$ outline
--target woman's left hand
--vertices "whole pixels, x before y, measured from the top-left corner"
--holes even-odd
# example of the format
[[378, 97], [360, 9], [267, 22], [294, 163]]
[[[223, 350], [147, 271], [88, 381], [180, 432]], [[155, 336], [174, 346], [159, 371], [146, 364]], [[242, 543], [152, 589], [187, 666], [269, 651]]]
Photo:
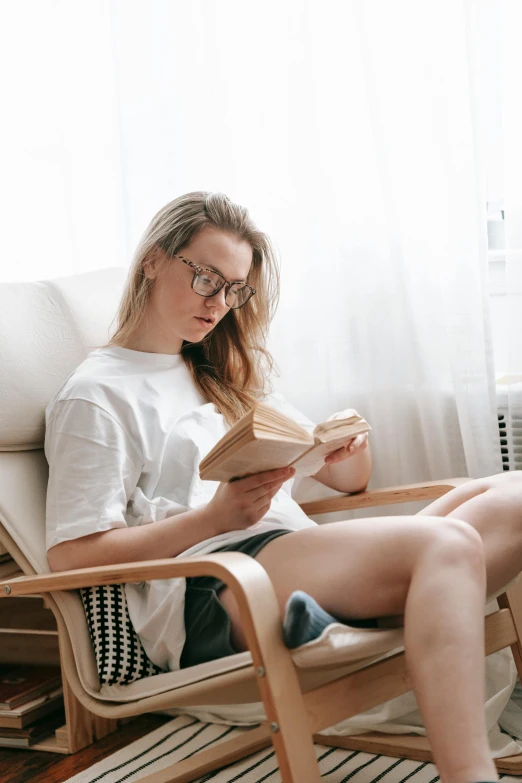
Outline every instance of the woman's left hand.
[[362, 433], [351, 440], [346, 445], [332, 452], [326, 456], [325, 461], [326, 464], [332, 464], [343, 461], [366, 449], [368, 444], [368, 433]]

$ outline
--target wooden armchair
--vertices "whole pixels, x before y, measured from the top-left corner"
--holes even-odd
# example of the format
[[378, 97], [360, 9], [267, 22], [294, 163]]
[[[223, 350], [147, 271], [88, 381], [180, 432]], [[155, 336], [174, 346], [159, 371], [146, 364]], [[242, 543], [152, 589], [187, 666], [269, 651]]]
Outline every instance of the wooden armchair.
[[[345, 748], [421, 760], [432, 760], [428, 739], [420, 736], [379, 734], [333, 737], [320, 732], [339, 721], [372, 708], [411, 689], [403, 651], [402, 629], [350, 629], [332, 625], [333, 634], [345, 634], [345, 646], [329, 645], [328, 636], [291, 652], [282, 643], [280, 615], [273, 588], [263, 567], [243, 554], [223, 553], [201, 557], [168, 559], [55, 573], [34, 573], [35, 550], [25, 551], [27, 539], [39, 539], [24, 521], [25, 534], [13, 523], [9, 508], [1, 508], [0, 540], [20, 566], [23, 576], [15, 574], [0, 583], [0, 597], [11, 599], [26, 595], [43, 595], [57, 622], [67, 718], [66, 724], [42, 749], [73, 752], [116, 729], [118, 720], [156, 710], [186, 706], [263, 701], [267, 721], [243, 735], [143, 779], [143, 783], [182, 783], [239, 759], [273, 743], [284, 783], [319, 783], [320, 778], [312, 741]], [[108, 700], [100, 691], [94, 670], [93, 655], [82, 606], [76, 592], [80, 587], [200, 574], [216, 575], [228, 584], [238, 600], [250, 651], [187, 670], [156, 675], [128, 686], [117, 686], [121, 695]], [[467, 478], [372, 491], [302, 505], [308, 514], [387, 503], [435, 499]], [[522, 616], [519, 579], [498, 596], [500, 609], [486, 617], [486, 655], [510, 645], [520, 673]], [[32, 453], [0, 454], [0, 499], [5, 488], [8, 462], [10, 483], [19, 488], [23, 478], [30, 479], [29, 462], [35, 463]], [[504, 773], [522, 774], [522, 756], [497, 759], [497, 768]]]
[[[117, 728], [119, 722], [147, 712], [192, 706], [263, 702], [267, 720], [245, 734], [143, 779], [143, 783], [178, 783], [191, 780], [273, 743], [284, 783], [320, 783], [313, 743], [314, 738], [323, 743], [418, 759], [431, 758], [426, 738], [379, 734], [333, 738], [320, 732], [341, 720], [367, 710], [411, 689], [403, 652], [403, 630], [352, 628], [334, 623], [315, 641], [291, 651], [283, 645], [279, 610], [272, 584], [260, 563], [240, 553], [221, 553], [199, 557], [167, 559], [50, 573], [45, 549], [45, 502], [48, 466], [43, 451], [43, 410], [56, 389], [91, 349], [108, 338], [104, 331], [114, 312], [127, 269], [114, 268], [58, 280], [0, 285], [0, 351], [5, 378], [0, 386], [0, 406], [4, 417], [0, 440], [0, 541], [21, 569], [0, 582], [0, 623], [10, 605], [18, 612], [22, 596], [42, 596], [56, 623], [57, 658], [62, 668], [67, 723], [49, 740], [33, 747], [71, 754]], [[197, 575], [215, 575], [229, 585], [237, 598], [250, 651], [179, 671], [160, 673], [126, 685], [101, 686], [79, 587]], [[305, 513], [313, 514], [438, 497], [467, 478], [373, 491], [302, 504]], [[486, 617], [486, 655], [510, 645], [518, 668], [522, 672], [521, 646], [522, 614], [519, 581], [507, 586], [498, 598], [500, 610]], [[522, 774], [522, 755], [496, 761], [500, 771]], [[53, 651], [42, 643], [25, 653], [52, 660]], [[6, 643], [0, 648], [0, 660], [17, 660], [17, 650]]]

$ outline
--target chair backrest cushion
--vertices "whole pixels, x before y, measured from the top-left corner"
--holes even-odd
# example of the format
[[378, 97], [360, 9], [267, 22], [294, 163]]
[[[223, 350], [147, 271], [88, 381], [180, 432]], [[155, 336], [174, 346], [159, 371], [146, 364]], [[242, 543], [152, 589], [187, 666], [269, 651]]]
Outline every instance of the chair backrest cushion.
[[[61, 385], [94, 348], [108, 342], [128, 271], [125, 267], [112, 267], [82, 274], [42, 281], [0, 284], [0, 360], [2, 368], [0, 379], [0, 408], [2, 412], [2, 426], [0, 430], [0, 522], [36, 573], [49, 572], [45, 542], [45, 502], [48, 474], [48, 468], [43, 449], [45, 430], [45, 408]], [[112, 643], [111, 630], [115, 616], [108, 609], [122, 604], [116, 600], [123, 587], [109, 586], [104, 590], [115, 599], [104, 603], [101, 591], [95, 588], [83, 590], [82, 599], [92, 612], [86, 619], [80, 599], [69, 601], [69, 610], [74, 610], [75, 624], [88, 622], [93, 649], [84, 646], [82, 653], [85, 679], [91, 686], [129, 682], [159, 671], [147, 658], [137, 635], [131, 625], [122, 624], [125, 641], [120, 654], [108, 659], [106, 653]], [[100, 638], [100, 631], [108, 633], [106, 638]], [[97, 683], [96, 667], [101, 680]], [[27, 572], [27, 563], [20, 564]]]
[[128, 271], [125, 267], [110, 267], [91, 272], [43, 281], [0, 284], [0, 409], [2, 413], [2, 426], [0, 430], [0, 451], [43, 448], [45, 422], [44, 411], [53, 395], [72, 372], [95, 347], [107, 343]]

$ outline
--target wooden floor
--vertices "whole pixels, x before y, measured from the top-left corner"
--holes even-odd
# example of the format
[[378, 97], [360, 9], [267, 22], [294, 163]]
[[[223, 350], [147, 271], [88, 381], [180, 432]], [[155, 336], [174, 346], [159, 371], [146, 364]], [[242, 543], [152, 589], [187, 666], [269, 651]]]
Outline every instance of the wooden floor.
[[0, 783], [50, 783], [61, 783], [126, 745], [157, 728], [173, 718], [151, 714], [141, 716], [112, 734], [72, 756], [27, 750], [0, 748]]

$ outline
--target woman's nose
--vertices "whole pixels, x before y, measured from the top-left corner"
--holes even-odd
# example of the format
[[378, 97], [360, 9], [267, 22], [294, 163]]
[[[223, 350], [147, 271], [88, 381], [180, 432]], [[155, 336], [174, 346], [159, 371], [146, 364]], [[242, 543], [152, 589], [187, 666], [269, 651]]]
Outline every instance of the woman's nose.
[[223, 286], [218, 293], [217, 293], [209, 300], [217, 306], [222, 307], [227, 307], [226, 302], [226, 288], [227, 287]]

